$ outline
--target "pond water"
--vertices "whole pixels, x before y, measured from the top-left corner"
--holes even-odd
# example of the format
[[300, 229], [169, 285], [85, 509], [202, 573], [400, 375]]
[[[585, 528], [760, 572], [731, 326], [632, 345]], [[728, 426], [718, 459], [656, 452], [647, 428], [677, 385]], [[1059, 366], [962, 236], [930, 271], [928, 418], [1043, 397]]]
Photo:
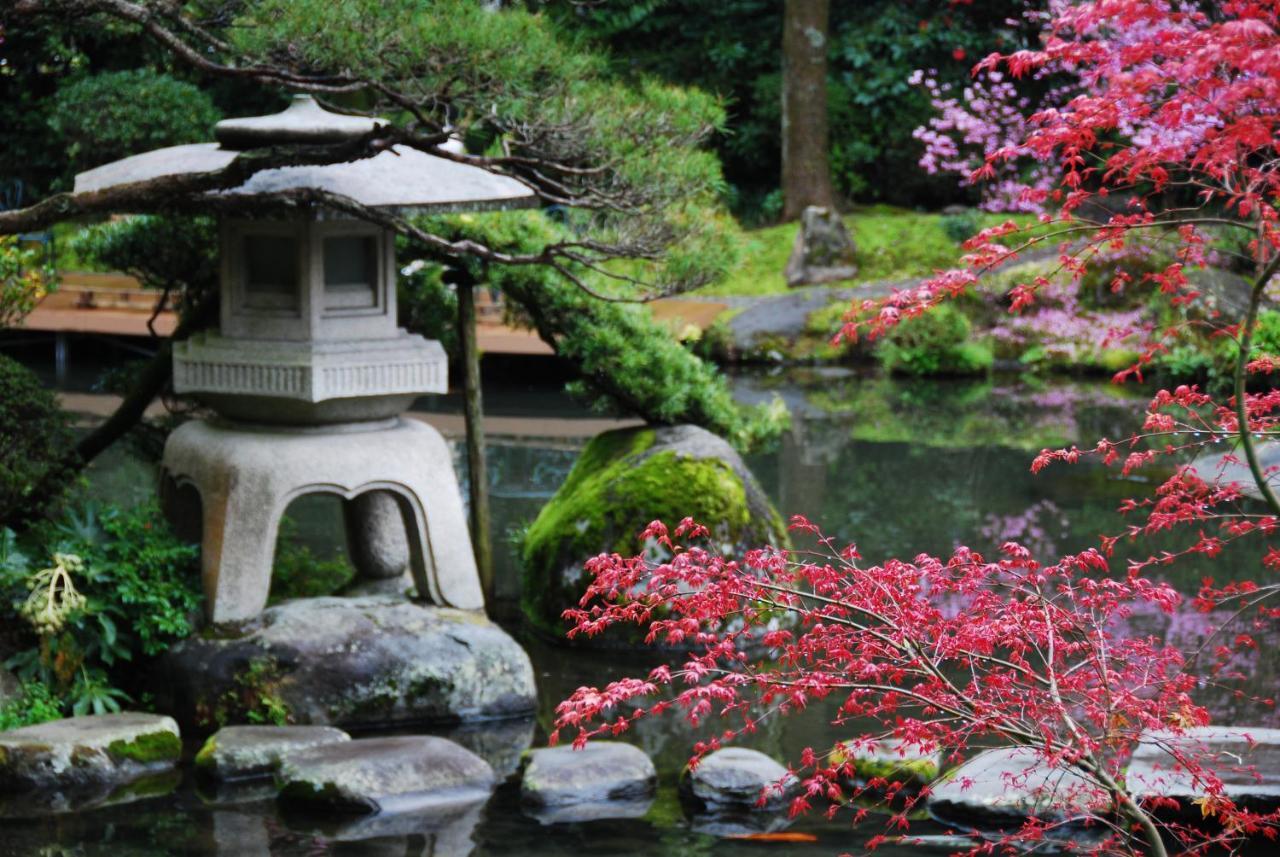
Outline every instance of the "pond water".
[[[1124, 523], [1113, 511], [1121, 498], [1145, 491], [1156, 474], [1125, 479], [1096, 465], [1057, 466], [1035, 477], [1027, 468], [1040, 448], [1123, 436], [1138, 426], [1144, 394], [1101, 383], [1002, 379], [979, 382], [906, 382], [825, 369], [736, 376], [735, 393], [745, 402], [781, 397], [793, 414], [793, 426], [774, 449], [749, 457], [749, 464], [784, 515], [803, 513], [839, 540], [856, 541], [867, 560], [949, 551], [961, 543], [987, 552], [1008, 538], [1022, 541], [1044, 558], [1094, 545], [1099, 534], [1119, 532]], [[645, 819], [545, 826], [521, 812], [512, 779], [482, 809], [437, 832], [411, 831], [347, 842], [360, 833], [316, 829], [316, 821], [281, 818], [270, 801], [213, 798], [186, 781], [171, 795], [119, 807], [0, 826], [0, 853], [276, 855], [499, 855], [812, 855], [856, 851], [880, 826], [802, 817], [788, 828], [815, 841], [762, 843], [720, 839], [699, 832], [681, 814], [674, 793], [678, 774], [700, 733], [671, 718], [646, 722], [630, 737], [653, 757], [660, 773], [660, 795]], [[600, 686], [619, 676], [641, 674], [660, 659], [654, 655], [570, 651], [533, 636], [521, 626], [514, 603], [519, 591], [519, 568], [507, 534], [530, 521], [563, 480], [590, 433], [564, 428], [587, 416], [547, 384], [499, 387], [486, 393], [489, 412], [510, 417], [488, 446], [501, 602], [494, 613], [530, 651], [538, 675], [540, 704], [536, 720], [458, 736], [467, 744], [504, 742], [517, 750], [544, 742], [555, 704], [583, 683]], [[777, 759], [795, 758], [805, 746], [825, 747], [847, 735], [828, 724], [829, 712], [820, 706], [798, 717], [770, 722], [751, 742]], [[93, 468], [93, 488], [99, 496], [129, 502], [148, 493], [148, 465], [119, 450]], [[317, 497], [292, 509], [300, 537], [321, 554], [340, 550], [337, 504]], [[1131, 619], [1135, 631], [1150, 631], [1188, 647], [1204, 636], [1209, 619], [1189, 611], [1172, 617], [1142, 614]], [[1224, 693], [1210, 700], [1218, 722], [1276, 726], [1275, 716]], [[1247, 665], [1252, 689], [1268, 696], [1276, 682], [1276, 645], [1262, 645], [1263, 654]], [[1254, 577], [1260, 568], [1257, 551], [1242, 550], [1213, 564], [1218, 579]], [[1188, 565], [1167, 571], [1182, 591], [1192, 591], [1207, 569]], [[437, 416], [459, 410], [455, 399], [424, 402]], [[942, 832], [924, 820], [911, 828], [914, 835]], [[924, 854], [919, 848], [889, 848], [881, 854]]]

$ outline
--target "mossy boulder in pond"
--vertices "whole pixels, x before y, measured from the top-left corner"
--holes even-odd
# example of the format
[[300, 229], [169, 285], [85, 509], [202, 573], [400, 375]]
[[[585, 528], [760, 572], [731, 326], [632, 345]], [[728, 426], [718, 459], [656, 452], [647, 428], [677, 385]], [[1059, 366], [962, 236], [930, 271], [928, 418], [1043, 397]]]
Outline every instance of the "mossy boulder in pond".
[[529, 657], [510, 636], [480, 613], [425, 605], [386, 595], [355, 598], [330, 597], [294, 600], [271, 607], [250, 622], [189, 638], [165, 654], [152, 682], [159, 703], [195, 731], [210, 732], [221, 726], [242, 723], [383, 727], [404, 724], [450, 724], [469, 720], [525, 716], [534, 711], [537, 696]]
[[[689, 516], [710, 528], [716, 549], [738, 556], [753, 548], [786, 544], [786, 526], [736, 451], [721, 438], [695, 426], [623, 428], [598, 435], [585, 448], [565, 482], [527, 530], [521, 547], [524, 573], [522, 602], [527, 615], [538, 627], [560, 638], [566, 631], [561, 612], [578, 603], [588, 583], [584, 562], [601, 553], [637, 554], [646, 549], [638, 535], [651, 521], [662, 520], [672, 526]], [[619, 642], [607, 634], [605, 642]]]
[[0, 809], [5, 815], [21, 811], [24, 806], [49, 811], [101, 800], [116, 789], [173, 769], [181, 756], [182, 746], [177, 725], [170, 717], [141, 713], [121, 713], [67, 718], [0, 733]]
[[896, 784], [908, 789], [917, 790], [927, 785], [939, 776], [941, 768], [941, 757], [939, 753], [924, 753], [909, 743], [891, 739], [876, 741], [849, 741], [833, 754], [832, 762], [839, 765], [847, 760], [856, 780], [863, 783], [882, 782], [887, 785]]

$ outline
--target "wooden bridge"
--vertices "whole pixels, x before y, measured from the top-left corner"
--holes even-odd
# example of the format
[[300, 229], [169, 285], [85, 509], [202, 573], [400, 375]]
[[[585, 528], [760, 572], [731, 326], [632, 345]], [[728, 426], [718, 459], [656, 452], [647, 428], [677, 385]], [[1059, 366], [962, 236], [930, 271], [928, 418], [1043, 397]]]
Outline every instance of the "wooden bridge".
[[[146, 353], [154, 351], [146, 340], [170, 335], [178, 323], [176, 313], [167, 307], [155, 312], [160, 298], [155, 291], [146, 289], [133, 277], [116, 273], [63, 272], [57, 290], [48, 294], [24, 320], [21, 329], [41, 337], [50, 336], [54, 349], [55, 369], [59, 383], [66, 378], [69, 358], [68, 338], [73, 335], [106, 338], [128, 349]], [[501, 322], [501, 308], [481, 300], [478, 307], [479, 322], [477, 326], [478, 343], [482, 353], [539, 356], [553, 355], [553, 351], [534, 331], [509, 327]]]

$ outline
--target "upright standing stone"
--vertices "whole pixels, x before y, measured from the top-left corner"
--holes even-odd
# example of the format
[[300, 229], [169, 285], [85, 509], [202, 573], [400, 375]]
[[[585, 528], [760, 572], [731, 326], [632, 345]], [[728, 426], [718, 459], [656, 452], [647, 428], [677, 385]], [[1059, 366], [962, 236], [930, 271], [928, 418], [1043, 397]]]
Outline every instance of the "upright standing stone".
[[801, 225], [785, 270], [785, 276], [788, 286], [795, 287], [850, 279], [856, 275], [856, 248], [838, 212], [832, 209], [810, 206], [801, 215]]

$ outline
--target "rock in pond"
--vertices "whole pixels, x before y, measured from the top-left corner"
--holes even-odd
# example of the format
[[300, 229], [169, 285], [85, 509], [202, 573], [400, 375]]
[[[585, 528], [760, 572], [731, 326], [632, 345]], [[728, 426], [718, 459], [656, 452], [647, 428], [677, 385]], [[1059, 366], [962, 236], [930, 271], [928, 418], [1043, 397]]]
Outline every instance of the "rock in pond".
[[1195, 801], [1204, 796], [1205, 790], [1182, 765], [1178, 759], [1197, 760], [1222, 780], [1225, 794], [1240, 807], [1259, 813], [1268, 813], [1280, 809], [1280, 729], [1253, 727], [1199, 727], [1176, 734], [1160, 732], [1144, 733], [1134, 751], [1127, 773], [1127, 783], [1141, 798], [1166, 797], [1175, 799], [1181, 807], [1179, 814], [1189, 820], [1203, 819], [1204, 815]]
[[348, 741], [350, 737], [347, 733], [333, 727], [319, 726], [282, 726], [248, 725], [225, 727], [209, 738], [195, 757], [194, 764], [198, 770], [220, 780], [232, 780], [266, 776], [272, 774], [283, 756], [312, 747]]
[[656, 791], [657, 775], [653, 763], [643, 751], [629, 744], [606, 741], [593, 741], [579, 751], [567, 746], [536, 749], [530, 752], [521, 783], [521, 798], [533, 816], [544, 823], [576, 822], [610, 818], [639, 818], [648, 811]]
[[0, 813], [13, 814], [29, 809], [39, 812], [54, 812], [107, 801], [118, 790], [128, 791], [130, 785], [147, 780], [163, 780], [166, 792], [172, 785], [166, 777], [180, 760], [182, 746], [177, 725], [170, 717], [133, 712], [67, 718], [0, 733], [0, 797], [14, 796], [12, 800], [0, 799]]
[[161, 706], [197, 728], [248, 721], [251, 714], [272, 714], [296, 724], [377, 727], [524, 716], [533, 712], [536, 701], [533, 669], [525, 652], [506, 632], [479, 613], [420, 604], [387, 595], [355, 598], [332, 597], [291, 600], [272, 607], [254, 619], [234, 627], [216, 626], [175, 646], [164, 658], [154, 687]]
[[988, 830], [1020, 825], [1028, 817], [1059, 821], [1088, 816], [1101, 797], [1085, 777], [1071, 769], [1050, 767], [1036, 751], [1028, 748], [1002, 748], [983, 751], [931, 785], [927, 806], [931, 815], [940, 822], [966, 830]]
[[[682, 425], [669, 427], [643, 427], [619, 429], [599, 434], [588, 443], [562, 486], [542, 510], [526, 532], [521, 549], [523, 566], [522, 607], [534, 625], [562, 639], [565, 628], [562, 611], [577, 605], [588, 583], [584, 561], [601, 553], [637, 554], [648, 547], [637, 536], [655, 519], [673, 527], [687, 515], [712, 528], [712, 543], [724, 552], [739, 555], [752, 548], [788, 544], [783, 521], [737, 452], [723, 439], [697, 426]], [[596, 645], [630, 645], [616, 634], [605, 634], [590, 641]]]
[[[711, 811], [731, 809], [776, 812], [785, 808], [794, 782], [783, 765], [761, 752], [747, 748], [729, 747], [708, 754], [693, 770], [686, 769], [681, 778], [681, 796], [696, 807]], [[762, 807], [759, 801], [766, 788], [770, 790]], [[782, 788], [773, 788], [781, 783]]]
[[937, 779], [941, 769], [941, 757], [939, 753], [923, 753], [910, 744], [893, 739], [870, 742], [846, 742], [833, 761], [839, 762], [847, 759], [855, 774], [855, 779], [865, 783], [881, 779], [890, 784], [897, 783], [914, 791]]
[[355, 814], [417, 810], [424, 805], [466, 804], [486, 799], [496, 782], [493, 770], [483, 759], [451, 741], [433, 736], [394, 736], [333, 743], [284, 755], [277, 772], [281, 801], [294, 807]]

